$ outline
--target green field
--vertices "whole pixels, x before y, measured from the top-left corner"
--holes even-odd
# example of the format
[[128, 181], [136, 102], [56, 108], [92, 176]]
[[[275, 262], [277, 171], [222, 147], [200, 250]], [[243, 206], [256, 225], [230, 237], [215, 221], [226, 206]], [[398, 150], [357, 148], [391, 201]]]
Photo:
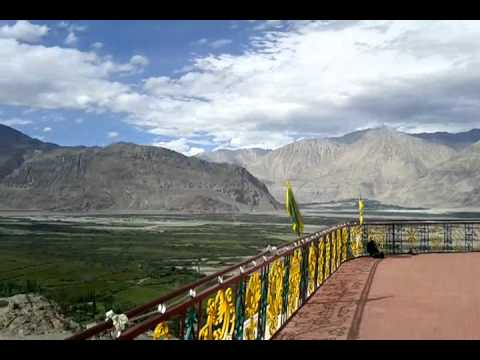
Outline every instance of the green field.
[[[123, 311], [157, 297], [177, 287], [193, 281], [209, 273], [239, 261], [244, 257], [254, 255], [269, 245], [277, 245], [294, 239], [286, 217], [263, 215], [194, 215], [170, 215], [58, 216], [0, 217], [0, 297], [27, 292], [38, 292], [57, 302], [65, 314], [83, 323], [101, 319], [107, 310]], [[310, 225], [305, 231], [314, 231], [325, 225], [336, 223], [337, 219], [306, 216], [305, 223]]]

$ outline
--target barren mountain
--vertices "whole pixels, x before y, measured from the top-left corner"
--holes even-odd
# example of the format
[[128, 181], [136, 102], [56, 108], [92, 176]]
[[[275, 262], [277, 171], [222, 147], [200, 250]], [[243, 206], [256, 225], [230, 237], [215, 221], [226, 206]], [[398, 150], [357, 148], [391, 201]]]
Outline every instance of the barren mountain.
[[[361, 196], [390, 203], [394, 200], [404, 203], [401, 194], [407, 184], [415, 183], [419, 179], [425, 177], [431, 169], [455, 156], [458, 151], [448, 146], [432, 142], [387, 128], [377, 128], [352, 133], [342, 137], [301, 141], [290, 144], [276, 150], [246, 166], [254, 175], [267, 184], [271, 193], [279, 200], [283, 199], [285, 181], [290, 180], [295, 188], [295, 192], [300, 202], [335, 201]], [[408, 205], [413, 206], [422, 205], [427, 199], [419, 195]]]
[[391, 195], [397, 204], [411, 204], [421, 200], [425, 206], [438, 207], [477, 207], [480, 202], [480, 141], [465, 149], [446, 161], [430, 169], [424, 176], [409, 183], [403, 192]]
[[212, 211], [273, 210], [279, 205], [269, 193], [265, 185], [241, 167], [229, 164], [215, 164], [195, 158], [190, 158], [176, 152], [162, 148], [121, 143], [102, 148], [66, 148], [58, 147], [52, 150], [34, 153], [0, 181], [0, 208], [15, 209], [33, 209], [75, 211], [112, 209], [201, 211]]
[[23, 162], [35, 152], [47, 151], [58, 147], [57, 145], [43, 142], [39, 140], [31, 138], [28, 136], [10, 127], [0, 124], [0, 180], [22, 164]]
[[441, 132], [412, 134], [412, 136], [418, 137], [429, 141], [437, 143], [446, 145], [459, 150], [464, 149], [477, 142], [480, 141], [480, 129], [474, 129], [465, 132], [455, 133]]
[[198, 158], [212, 162], [219, 163], [228, 163], [237, 165], [245, 167], [248, 164], [250, 164], [258, 160], [262, 157], [269, 153], [272, 150], [267, 150], [256, 148], [250, 148], [252, 149], [230, 150], [219, 150], [211, 152], [207, 152], [197, 155]]

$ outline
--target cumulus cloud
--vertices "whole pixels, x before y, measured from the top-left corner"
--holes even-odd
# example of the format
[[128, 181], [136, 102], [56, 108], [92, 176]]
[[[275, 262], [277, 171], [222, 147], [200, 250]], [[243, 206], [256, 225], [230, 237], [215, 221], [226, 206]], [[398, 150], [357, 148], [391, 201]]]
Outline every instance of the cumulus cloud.
[[107, 135], [110, 138], [115, 138], [119, 136], [119, 133], [114, 131], [110, 131], [112, 132], [108, 132]]
[[21, 126], [30, 124], [33, 122], [30, 120], [18, 118], [12, 118], [10, 119], [0, 119], [0, 124], [1, 124], [12, 127], [15, 126]]
[[145, 56], [139, 55], [135, 55], [131, 57], [130, 62], [133, 66], [137, 66], [142, 67], [146, 66], [149, 64], [149, 60]]
[[221, 39], [213, 41], [208, 45], [211, 47], [215, 49], [217, 49], [223, 47], [232, 43], [232, 40], [228, 39]]
[[78, 43], [78, 38], [72, 30], [71, 33], [70, 31], [65, 39], [64, 43], [67, 45], [71, 46], [76, 45], [77, 41]]
[[92, 44], [91, 47], [98, 50], [103, 48], [104, 44], [101, 42], [96, 42]]
[[0, 103], [5, 105], [20, 106], [47, 109], [76, 109], [91, 110], [97, 108], [108, 109], [109, 105], [122, 94], [128, 94], [131, 86], [115, 81], [110, 80], [112, 76], [124, 73], [132, 70], [132, 64], [120, 64], [91, 52], [82, 52], [76, 49], [71, 49], [38, 45], [22, 44], [12, 39], [0, 39]]
[[[149, 63], [142, 55], [134, 55], [128, 63], [120, 64], [92, 52], [20, 43], [13, 39], [0, 39], [0, 104], [47, 108], [95, 109], [123, 114], [122, 119], [153, 134], [172, 137], [172, 141], [156, 143], [160, 146], [174, 147], [185, 154], [200, 150], [192, 141], [200, 136], [208, 138], [212, 147], [242, 148], [249, 147], [276, 148], [302, 137], [341, 135], [358, 129], [385, 124], [412, 132], [430, 128], [449, 128], [453, 130], [478, 126], [480, 69], [480, 23], [476, 21], [289, 21], [270, 25], [252, 35], [245, 51], [239, 54], [194, 55], [189, 65], [173, 76], [148, 77], [134, 87], [117, 79], [114, 75], [138, 73]], [[208, 39], [200, 39], [204, 46], [210, 43]]]
[[77, 32], [81, 32], [86, 31], [87, 27], [86, 25], [74, 24], [63, 21], [59, 23], [58, 22], [57, 27], [67, 30], [68, 34], [64, 40], [64, 44], [68, 46], [75, 46], [78, 42], [79, 39], [76, 33]]
[[175, 140], [164, 142], [155, 142], [151, 145], [155, 146], [162, 147], [178, 152], [179, 152], [187, 156], [193, 156], [204, 152], [204, 148], [194, 147], [190, 145], [188, 139], [184, 138], [180, 138]]
[[275, 31], [252, 37], [250, 49], [240, 55], [221, 54], [194, 58], [192, 70], [179, 78], [159, 77], [147, 79], [143, 88], [151, 97], [170, 100], [164, 109], [162, 119], [157, 122], [151, 116], [144, 116], [137, 122], [154, 127], [156, 122], [162, 125], [152, 129], [154, 133], [172, 132], [164, 125], [175, 120], [177, 129], [184, 129], [183, 136], [197, 128], [214, 135], [214, 141], [224, 146], [243, 147], [264, 144], [268, 147], [278, 147], [299, 137], [337, 135], [368, 126], [376, 126], [386, 123], [402, 128], [412, 125], [437, 127], [447, 122], [466, 127], [474, 124], [474, 115], [479, 109], [476, 85], [480, 71], [476, 63], [480, 60], [480, 22], [363, 21], [317, 22], [306, 21], [299, 24], [292, 24], [288, 31]]
[[52, 131], [52, 128], [50, 127], [44, 127], [43, 130], [43, 132], [48, 132]]
[[49, 30], [48, 26], [44, 25], [35, 25], [28, 21], [24, 20], [19, 20], [13, 25], [4, 25], [0, 27], [0, 38], [9, 38], [31, 43], [35, 43], [40, 41], [47, 34]]

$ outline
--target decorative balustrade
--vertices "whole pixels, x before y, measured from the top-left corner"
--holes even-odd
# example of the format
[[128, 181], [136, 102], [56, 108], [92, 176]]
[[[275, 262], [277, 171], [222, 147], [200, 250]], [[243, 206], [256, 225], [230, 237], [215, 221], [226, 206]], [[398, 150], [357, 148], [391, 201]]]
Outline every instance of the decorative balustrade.
[[374, 239], [379, 248], [387, 254], [403, 254], [413, 250], [418, 253], [431, 252], [480, 251], [480, 222], [440, 221], [391, 221], [386, 222], [368, 222], [361, 226], [356, 223], [344, 224], [306, 236], [296, 241], [277, 248], [272, 247], [244, 262], [211, 275], [142, 306], [138, 307], [120, 315], [110, 314], [108, 320], [69, 338], [69, 339], [112, 338], [127, 340], [146, 335], [149, 339], [220, 340], [270, 340], [330, 276], [337, 271], [343, 262], [358, 257], [367, 255], [366, 248], [368, 241]]

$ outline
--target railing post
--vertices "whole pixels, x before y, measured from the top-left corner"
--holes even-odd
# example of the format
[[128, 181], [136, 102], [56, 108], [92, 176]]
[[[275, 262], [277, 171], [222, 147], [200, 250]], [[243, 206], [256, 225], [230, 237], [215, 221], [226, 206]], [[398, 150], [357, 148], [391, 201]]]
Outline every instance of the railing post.
[[185, 320], [185, 332], [184, 339], [187, 340], [191, 340], [195, 339], [196, 336], [195, 327], [198, 323], [197, 317], [194, 306], [192, 306], [187, 312]]
[[281, 321], [281, 325], [283, 325], [287, 319], [288, 315], [288, 303], [289, 287], [289, 283], [290, 261], [290, 257], [293, 255], [287, 255], [284, 260], [285, 270], [283, 289], [282, 298], [283, 298], [282, 309]]
[[314, 293], [318, 287], [317, 284], [318, 272], [318, 268], [320, 256], [319, 251], [319, 237], [317, 236], [313, 242], [312, 242], [316, 256], [315, 255], [316, 260], [315, 265], [315, 272], [313, 281], [314, 285], [314, 291], [313, 289]]
[[349, 259], [353, 257], [351, 246], [351, 226], [349, 223], [347, 226], [347, 259]]
[[235, 314], [236, 312], [235, 323], [235, 327], [233, 335], [233, 340], [242, 340], [243, 338], [244, 327], [245, 317], [245, 278], [243, 275], [239, 280], [236, 297], [236, 307]]
[[396, 254], [396, 250], [395, 233], [395, 225], [394, 223], [390, 226], [392, 226], [392, 254]]
[[368, 228], [366, 224], [362, 224], [362, 255], [365, 255], [366, 253], [367, 246], [368, 242]]
[[267, 308], [268, 284], [269, 266], [268, 264], [263, 268], [262, 279], [262, 289], [260, 301], [260, 305], [258, 313], [257, 340], [263, 340], [265, 335], [266, 321], [266, 317], [267, 319], [266, 312]]
[[307, 245], [305, 244], [301, 248], [303, 253], [302, 256], [301, 270], [300, 287], [300, 304], [304, 304], [305, 300], [306, 300], [306, 296], [308, 281], [307, 279], [308, 275], [308, 256]]

